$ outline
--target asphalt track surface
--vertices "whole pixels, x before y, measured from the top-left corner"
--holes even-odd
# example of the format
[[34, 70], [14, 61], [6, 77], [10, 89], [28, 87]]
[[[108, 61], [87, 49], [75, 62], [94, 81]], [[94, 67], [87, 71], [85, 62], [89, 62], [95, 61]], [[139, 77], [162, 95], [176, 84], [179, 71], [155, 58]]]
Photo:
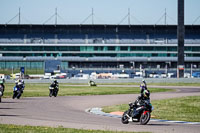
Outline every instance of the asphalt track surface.
[[[91, 113], [84, 111], [89, 108], [100, 107], [110, 105], [121, 104], [127, 103], [130, 101], [134, 101], [139, 94], [123, 94], [121, 95], [108, 95], [86, 96], [59, 96], [55, 98], [45, 97], [34, 97], [28, 98], [14, 99], [9, 98], [5, 99], [2, 99], [2, 103], [0, 103], [0, 123], [3, 124], [29, 125], [38, 126], [48, 126], [55, 127], [62, 126], [67, 128], [90, 129], [110, 130], [119, 131], [136, 131], [138, 132], [143, 131], [159, 133], [200, 133], [200, 125], [195, 125], [175, 123], [161, 122], [150, 121], [147, 125], [140, 125], [137, 123], [130, 123], [126, 125], [122, 124], [119, 118], [114, 118], [96, 115]], [[151, 100], [173, 98], [173, 97], [192, 96], [200, 96], [200, 87], [174, 87], [163, 87], [166, 88], [173, 88], [177, 90], [176, 92], [151, 93]]]

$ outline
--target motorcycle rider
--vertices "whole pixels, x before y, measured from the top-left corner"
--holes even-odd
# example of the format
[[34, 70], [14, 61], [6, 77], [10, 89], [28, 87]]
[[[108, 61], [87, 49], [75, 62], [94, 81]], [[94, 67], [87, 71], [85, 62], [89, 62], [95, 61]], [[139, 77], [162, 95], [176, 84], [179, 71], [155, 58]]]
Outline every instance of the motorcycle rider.
[[20, 79], [19, 79], [15, 81], [16, 85], [17, 88], [18, 86], [21, 92], [22, 93], [23, 93], [25, 86], [24, 80]]
[[1, 85], [3, 90], [2, 91], [2, 97], [5, 89], [5, 88], [4, 84], [5, 80], [4, 78], [3, 80], [1, 76], [0, 81], [0, 85]]
[[54, 79], [50, 86], [54, 89], [57, 89], [58, 92], [59, 88], [59, 86], [58, 88], [59, 84], [58, 81], [55, 79]]
[[58, 82], [55, 78], [55, 81], [54, 79], [51, 85], [51, 87], [55, 88], [54, 89], [58, 86]]
[[20, 98], [22, 93], [23, 93], [25, 86], [25, 84], [23, 80], [21, 79], [19, 79], [15, 81], [15, 85], [16, 84], [14, 88], [13, 89], [13, 99], [16, 98], [20, 99], [18, 98]]
[[145, 80], [141, 81], [143, 82], [140, 86], [141, 91], [141, 95], [139, 96], [138, 97], [134, 103], [133, 102], [133, 106], [132, 104], [134, 110], [132, 116], [133, 117], [137, 116], [139, 112], [140, 111], [136, 109], [141, 106], [143, 104], [144, 104], [145, 101], [149, 101], [150, 103], [150, 92], [147, 88], [147, 84], [146, 84]]
[[50, 97], [54, 96], [55, 98], [57, 96], [59, 89], [58, 81], [55, 79], [54, 79], [49, 88], [49, 92], [50, 90], [49, 95]]
[[141, 96], [143, 96], [143, 94], [144, 90], [148, 90], [147, 87], [147, 85], [144, 79], [143, 78], [142, 83], [140, 86], [141, 92]]
[[88, 86], [96, 86], [96, 84], [93, 80], [89, 80], [88, 84], [90, 85]]

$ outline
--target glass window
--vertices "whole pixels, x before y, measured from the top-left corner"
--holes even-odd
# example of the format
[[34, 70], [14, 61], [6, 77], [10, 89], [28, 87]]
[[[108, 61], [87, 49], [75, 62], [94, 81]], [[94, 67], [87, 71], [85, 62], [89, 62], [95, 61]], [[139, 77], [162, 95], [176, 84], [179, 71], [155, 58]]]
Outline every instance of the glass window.
[[61, 68], [65, 70], [68, 68], [68, 62], [61, 62]]
[[32, 51], [43, 51], [44, 49], [44, 47], [42, 46], [32, 46]]
[[200, 51], [200, 47], [192, 47], [192, 51]]
[[121, 46], [120, 49], [122, 51], [128, 51], [128, 46]]
[[29, 46], [20, 46], [19, 49], [19, 51], [31, 51], [31, 47]]
[[55, 51], [55, 47], [53, 46], [47, 46], [43, 48], [45, 49], [43, 50], [48, 51]]
[[20, 68], [18, 66], [18, 62], [6, 62], [6, 68]]
[[150, 46], [146, 47], [143, 47], [143, 50], [146, 51], [154, 51], [154, 47], [148, 47]]
[[103, 51], [104, 47], [102, 46], [94, 46], [94, 51]]
[[115, 46], [108, 46], [108, 51], [115, 51]]
[[136, 49], [136, 47], [131, 46], [130, 49], [130, 51], [135, 51]]
[[153, 52], [152, 57], [158, 57], [158, 53], [154, 53]]
[[165, 47], [155, 47], [155, 51], [167, 51], [167, 48]]
[[167, 47], [167, 51], [177, 51], [177, 47]]
[[0, 67], [1, 69], [5, 68], [5, 62], [0, 62]]

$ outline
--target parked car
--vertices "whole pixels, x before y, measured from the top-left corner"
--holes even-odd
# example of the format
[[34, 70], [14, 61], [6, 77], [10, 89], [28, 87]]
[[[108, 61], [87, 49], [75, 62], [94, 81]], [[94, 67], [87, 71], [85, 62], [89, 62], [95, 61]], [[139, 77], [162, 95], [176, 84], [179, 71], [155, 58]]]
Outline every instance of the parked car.
[[195, 72], [191, 75], [195, 78], [200, 78], [200, 72]]
[[184, 73], [184, 78], [190, 78], [191, 76], [191, 74], [189, 73]]
[[80, 74], [82, 73], [78, 74], [71, 78], [74, 79], [89, 79], [89, 74]]

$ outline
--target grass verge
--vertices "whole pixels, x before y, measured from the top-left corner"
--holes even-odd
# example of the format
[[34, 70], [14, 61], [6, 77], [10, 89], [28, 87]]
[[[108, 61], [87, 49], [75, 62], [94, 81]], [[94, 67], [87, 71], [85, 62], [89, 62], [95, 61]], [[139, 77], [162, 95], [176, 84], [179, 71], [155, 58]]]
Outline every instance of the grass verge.
[[[64, 128], [60, 127], [56, 128], [47, 127], [35, 126], [20, 126], [14, 125], [0, 124], [0, 133], [137, 133], [135, 132], [123, 132], [111, 131], [95, 130], [86, 130], [80, 129]], [[143, 131], [142, 133], [144, 133]]]
[[153, 105], [155, 109], [152, 114], [153, 115], [157, 118], [159, 119], [172, 120], [189, 121], [196, 122], [200, 122], [200, 96], [188, 96], [190, 97], [175, 98], [171, 99], [167, 99], [158, 101], [158, 100], [152, 102], [152, 106]]
[[[25, 69], [25, 75], [34, 74], [44, 74], [44, 70], [42, 69]], [[12, 69], [14, 70], [10, 69], [0, 69], [0, 73], [2, 74], [9, 75], [13, 73], [16, 74], [14, 73], [19, 73], [20, 71], [20, 69]]]
[[[154, 111], [153, 109], [152, 115], [155, 116], [156, 119], [173, 120], [183, 121], [196, 122], [200, 122], [200, 96], [188, 96], [190, 97], [175, 98], [171, 99], [159, 100], [152, 101], [152, 105], [154, 106]], [[121, 111], [123, 112], [128, 109], [128, 104], [120, 104], [122, 105], [108, 106], [104, 107], [103, 110], [105, 112], [110, 113], [108, 112]]]
[[[123, 94], [135, 94], [139, 93], [140, 90], [139, 87], [134, 87], [136, 88], [130, 87], [112, 87], [99, 86], [95, 87], [85, 86], [68, 86], [65, 84], [60, 84], [60, 87], [58, 95], [60, 96], [75, 95], [104, 95]], [[49, 90], [48, 88], [50, 84], [45, 84], [47, 83], [41, 84], [33, 84], [27, 83], [23, 94], [22, 96], [25, 97], [31, 97], [44, 96], [48, 96], [49, 94]], [[5, 86], [6, 86], [5, 93], [4, 97], [11, 97], [13, 93], [13, 88], [15, 84], [10, 83], [6, 83]], [[174, 91], [170, 89], [156, 88], [148, 88], [152, 91], [150, 92], [159, 92]]]
[[[183, 82], [173, 83], [164, 82], [158, 83], [148, 83], [147, 81], [147, 85], [150, 86], [154, 85], [155, 86], [200, 86], [200, 83], [181, 83]], [[141, 83], [137, 83], [134, 82], [130, 83], [104, 83], [101, 85], [138, 85]], [[99, 84], [101, 84], [100, 82]]]

